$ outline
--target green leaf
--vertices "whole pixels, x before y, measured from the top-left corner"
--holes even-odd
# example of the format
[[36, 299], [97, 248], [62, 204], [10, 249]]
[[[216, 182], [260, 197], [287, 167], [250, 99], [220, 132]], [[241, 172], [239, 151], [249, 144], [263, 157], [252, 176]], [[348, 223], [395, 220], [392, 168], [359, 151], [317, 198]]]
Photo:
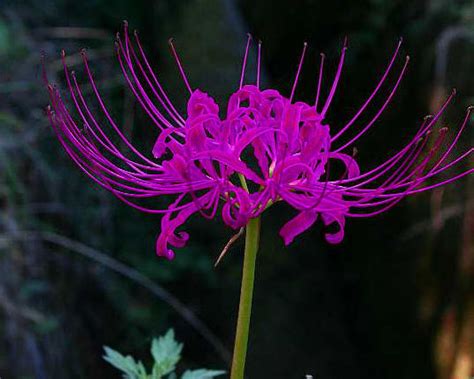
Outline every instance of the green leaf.
[[[155, 363], [152, 370], [152, 374], [149, 377], [149, 379], [161, 379], [167, 374], [162, 374], [162, 367], [158, 364]], [[171, 372], [167, 378], [168, 379], [176, 379], [176, 375], [174, 371], [172, 372]]]
[[164, 336], [157, 339], [153, 339], [151, 349], [151, 353], [155, 361], [152, 374], [152, 379], [158, 379], [174, 371], [177, 363], [180, 359], [183, 346], [175, 340], [174, 332], [171, 328]]
[[[146, 371], [142, 363], [129, 356], [125, 356], [118, 352], [108, 347], [104, 347], [105, 352], [104, 359], [112, 365], [124, 373], [123, 377], [126, 379], [161, 379], [167, 376], [167, 379], [177, 379], [175, 372], [176, 365], [180, 359], [183, 345], [175, 340], [174, 330], [170, 329], [164, 336], [152, 340], [151, 353], [154, 359], [154, 364], [151, 375], [147, 375]], [[210, 370], [204, 369], [198, 369], [196, 370], [188, 370], [182, 375], [181, 379], [209, 379], [224, 374], [225, 371]]]
[[225, 374], [225, 371], [219, 370], [215, 370], [199, 369], [197, 370], [189, 370], [185, 372], [184, 373], [181, 379], [205, 379], [212, 378]]
[[147, 379], [147, 374], [145, 369], [143, 365], [140, 361], [137, 362], [133, 357], [129, 356], [124, 356], [120, 353], [106, 346], [104, 347], [105, 353], [103, 357], [106, 361], [116, 368], [120, 370], [125, 374], [123, 378], [130, 379]]

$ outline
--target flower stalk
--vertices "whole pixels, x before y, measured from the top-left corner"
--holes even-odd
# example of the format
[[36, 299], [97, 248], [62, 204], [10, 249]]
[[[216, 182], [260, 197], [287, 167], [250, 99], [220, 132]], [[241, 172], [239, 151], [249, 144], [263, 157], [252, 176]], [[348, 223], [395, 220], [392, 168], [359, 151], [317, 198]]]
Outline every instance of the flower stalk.
[[243, 379], [244, 375], [250, 323], [253, 294], [255, 271], [256, 261], [256, 257], [259, 245], [260, 233], [260, 226], [261, 224], [260, 217], [250, 219], [246, 227], [245, 247], [243, 269], [238, 317], [231, 372], [230, 379]]

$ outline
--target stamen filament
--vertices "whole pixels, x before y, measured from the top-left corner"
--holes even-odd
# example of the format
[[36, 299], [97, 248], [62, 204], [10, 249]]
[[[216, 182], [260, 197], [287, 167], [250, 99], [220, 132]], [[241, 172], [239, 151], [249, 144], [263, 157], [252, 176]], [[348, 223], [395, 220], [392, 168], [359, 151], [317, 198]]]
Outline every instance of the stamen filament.
[[290, 100], [291, 103], [295, 92], [298, 80], [300, 74], [304, 59], [306, 50], [307, 48], [307, 44], [308, 43], [304, 42], [303, 49], [301, 56], [296, 74], [291, 92], [289, 100]]
[[194, 93], [193, 92], [187, 78], [180, 60], [173, 43], [173, 39], [171, 37], [168, 41], [170, 47], [175, 60], [178, 67], [181, 75], [190, 94]]
[[261, 63], [261, 52], [262, 42], [263, 41], [259, 40], [258, 45], [257, 64], [257, 74], [256, 83], [258, 90], [260, 87], [260, 81]]
[[248, 36], [242, 65], [240, 81], [239, 85], [239, 89], [241, 89], [243, 87], [245, 72], [249, 50], [250, 45], [252, 38], [252, 37], [250, 33], [248, 33]]
[[321, 85], [322, 82], [324, 65], [325, 55], [326, 54], [322, 53], [320, 55], [320, 66], [318, 80], [316, 96], [315, 100], [315, 104], [314, 106], [317, 113], [318, 106], [320, 93]]

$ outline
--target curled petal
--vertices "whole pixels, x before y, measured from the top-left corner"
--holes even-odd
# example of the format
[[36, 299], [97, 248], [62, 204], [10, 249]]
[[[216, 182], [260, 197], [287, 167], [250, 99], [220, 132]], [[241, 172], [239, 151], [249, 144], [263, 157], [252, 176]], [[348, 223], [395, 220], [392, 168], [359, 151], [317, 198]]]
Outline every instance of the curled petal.
[[214, 99], [207, 94], [199, 90], [195, 90], [192, 94], [188, 102], [187, 109], [188, 117], [195, 117], [204, 114], [218, 114], [219, 108], [217, 104], [215, 103]]
[[[167, 129], [163, 131], [162, 131], [156, 141], [153, 147], [152, 152], [153, 155], [157, 160], [165, 154], [167, 148], [171, 148], [171, 150], [175, 151], [178, 143], [177, 141], [171, 139], [171, 141], [167, 142], [167, 140], [175, 131], [172, 129]], [[176, 147], [173, 150], [172, 146]]]
[[289, 245], [293, 241], [295, 237], [304, 232], [314, 224], [318, 217], [318, 212], [311, 210], [307, 211], [303, 211], [286, 223], [281, 229], [279, 233], [282, 238], [283, 238], [285, 245]]
[[323, 222], [327, 226], [336, 223], [337, 225], [337, 231], [333, 233], [325, 233], [325, 237], [328, 242], [332, 244], [338, 244], [344, 239], [344, 234], [345, 218], [343, 214], [329, 213], [323, 213], [321, 214]]
[[249, 194], [244, 190], [238, 187], [234, 187], [231, 191], [226, 192], [227, 201], [225, 203], [222, 210], [222, 217], [224, 222], [228, 225], [234, 229], [236, 229], [246, 225], [250, 219], [252, 210], [251, 204], [251, 200]]
[[194, 202], [189, 204], [189, 206], [178, 212], [176, 216], [171, 220], [171, 214], [167, 214], [162, 218], [161, 225], [161, 230], [156, 241], [156, 251], [157, 255], [172, 260], [175, 255], [174, 251], [167, 246], [170, 245], [176, 247], [184, 247], [189, 238], [188, 233], [184, 232], [175, 233], [176, 229], [180, 226], [194, 213], [198, 210], [197, 204]]
[[335, 159], [342, 161], [345, 166], [347, 174], [345, 176], [350, 179], [356, 177], [360, 175], [360, 170], [359, 166], [356, 161], [353, 157], [346, 154], [340, 153], [331, 153], [329, 156], [330, 158]]

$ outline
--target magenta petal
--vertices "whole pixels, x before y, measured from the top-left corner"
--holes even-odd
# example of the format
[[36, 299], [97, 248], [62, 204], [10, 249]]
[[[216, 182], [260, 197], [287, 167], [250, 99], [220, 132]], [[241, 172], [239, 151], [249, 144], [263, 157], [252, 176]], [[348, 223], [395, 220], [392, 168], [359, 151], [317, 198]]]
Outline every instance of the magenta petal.
[[166, 139], [170, 137], [170, 135], [175, 131], [172, 129], [167, 129], [162, 132], [157, 139], [152, 150], [152, 152], [153, 156], [157, 159], [161, 157], [165, 152], [168, 146], [167, 147]]
[[291, 152], [294, 149], [298, 138], [299, 130], [299, 126], [301, 119], [301, 111], [302, 107], [299, 105], [292, 106], [286, 106], [281, 123], [281, 129], [286, 137], [286, 142]]
[[360, 171], [359, 166], [353, 157], [350, 156], [346, 154], [340, 153], [331, 153], [329, 158], [336, 159], [342, 161], [346, 168], [347, 174], [346, 173], [347, 178], [352, 178], [357, 176], [360, 175]]
[[325, 225], [327, 226], [331, 224], [336, 223], [338, 228], [336, 232], [332, 233], [325, 233], [325, 237], [328, 242], [332, 244], [338, 244], [343, 240], [344, 236], [344, 232], [345, 220], [344, 216], [340, 214], [328, 213], [322, 213], [322, 219]]
[[195, 90], [192, 94], [188, 102], [187, 107], [188, 117], [195, 117], [202, 114], [218, 114], [219, 110], [219, 106], [215, 103], [214, 99], [207, 94], [199, 90]]
[[156, 240], [156, 251], [158, 256], [162, 256], [170, 260], [174, 258], [174, 251], [167, 247], [170, 245], [176, 247], [184, 247], [189, 238], [189, 234], [182, 232], [175, 234], [175, 230], [180, 226], [194, 213], [198, 210], [196, 203], [190, 203], [188, 207], [178, 212], [174, 219], [172, 219], [170, 214], [165, 215], [162, 219], [161, 226], [161, 231]]
[[285, 245], [289, 245], [294, 239], [297, 236], [305, 231], [313, 225], [317, 219], [318, 215], [317, 211], [303, 211], [296, 216], [285, 224], [281, 229], [279, 233], [282, 238], [283, 238]]

